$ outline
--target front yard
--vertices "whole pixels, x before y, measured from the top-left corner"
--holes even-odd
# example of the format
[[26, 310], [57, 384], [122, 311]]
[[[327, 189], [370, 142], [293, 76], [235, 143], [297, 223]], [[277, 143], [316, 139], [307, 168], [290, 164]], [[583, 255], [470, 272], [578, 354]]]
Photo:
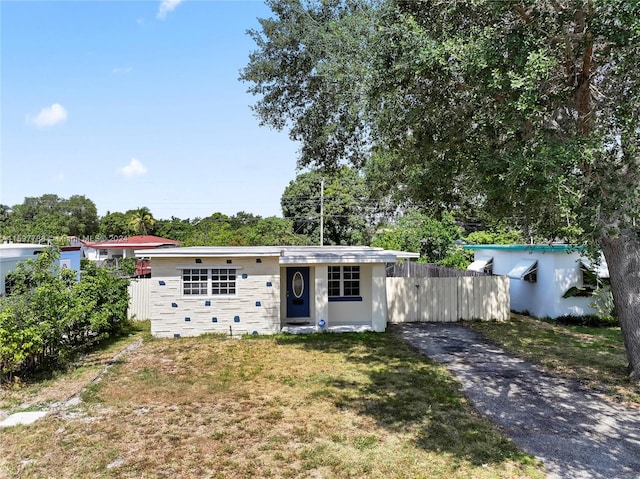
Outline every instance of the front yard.
[[[296, 477], [301, 478], [510, 478], [543, 477], [538, 461], [520, 451], [491, 424], [472, 409], [446, 370], [414, 352], [390, 334], [335, 334], [265, 337], [232, 340], [216, 336], [170, 340], [151, 339], [144, 331], [136, 336], [146, 338], [142, 346], [117, 361], [101, 379], [84, 390], [80, 404], [60, 409], [34, 424], [0, 430], [0, 477], [200, 478]], [[15, 410], [27, 403], [36, 405], [38, 396], [54, 401], [58, 385], [67, 389], [93, 375], [79, 370], [34, 387], [1, 392], [0, 407]]]

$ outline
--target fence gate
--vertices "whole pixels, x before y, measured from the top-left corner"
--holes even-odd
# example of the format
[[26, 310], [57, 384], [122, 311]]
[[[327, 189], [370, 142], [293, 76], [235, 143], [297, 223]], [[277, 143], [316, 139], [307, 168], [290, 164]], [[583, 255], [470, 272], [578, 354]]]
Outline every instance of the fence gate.
[[142, 278], [140, 279], [132, 279], [128, 288], [129, 296], [129, 306], [127, 312], [128, 319], [145, 320], [151, 318], [150, 311], [150, 301], [149, 296], [150, 284], [150, 279], [146, 278]]
[[387, 291], [388, 321], [392, 323], [415, 322], [448, 322], [472, 319], [483, 319], [508, 320], [510, 311], [509, 278], [501, 276], [470, 276], [466, 277], [440, 277], [422, 278], [390, 277], [386, 279]]

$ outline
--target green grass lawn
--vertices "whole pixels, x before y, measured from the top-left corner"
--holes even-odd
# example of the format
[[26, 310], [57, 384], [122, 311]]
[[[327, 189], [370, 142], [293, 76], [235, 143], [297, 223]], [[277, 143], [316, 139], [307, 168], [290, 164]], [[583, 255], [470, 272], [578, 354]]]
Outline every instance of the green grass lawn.
[[[529, 478], [544, 477], [539, 462], [516, 448], [497, 428], [473, 410], [446, 369], [415, 353], [391, 334], [323, 334], [247, 338], [238, 340], [215, 336], [169, 340], [150, 339], [143, 331], [144, 344], [111, 367], [101, 380], [84, 391], [82, 403], [71, 410], [56, 412], [33, 424], [0, 430], [0, 477], [43, 478], [165, 478]], [[29, 397], [38, 395], [38, 385], [5, 393], [13, 396], [6, 404], [16, 404], [22, 391], [29, 390]], [[39, 390], [48, 391], [68, 379], [63, 374]]]
[[468, 325], [507, 350], [540, 365], [545, 369], [555, 374], [575, 379], [592, 388], [604, 392], [616, 401], [626, 401], [640, 404], [640, 384], [629, 379], [627, 369], [627, 361], [621, 332], [619, 327], [594, 328], [577, 326], [565, 326], [556, 324], [552, 321], [545, 321], [522, 315], [512, 314], [511, 320], [506, 322], [469, 322]]

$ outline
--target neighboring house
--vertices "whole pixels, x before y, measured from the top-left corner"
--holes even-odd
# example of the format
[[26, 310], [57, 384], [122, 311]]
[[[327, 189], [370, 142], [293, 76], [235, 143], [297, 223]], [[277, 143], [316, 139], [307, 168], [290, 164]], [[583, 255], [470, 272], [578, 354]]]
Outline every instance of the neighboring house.
[[[4, 296], [6, 292], [6, 274], [16, 269], [19, 262], [29, 259], [35, 260], [37, 256], [48, 245], [13, 243], [0, 244], [0, 297]], [[67, 268], [75, 271], [78, 281], [80, 278], [80, 260], [81, 254], [80, 247], [62, 247], [60, 252], [59, 265], [63, 268]]]
[[180, 244], [178, 241], [151, 235], [145, 235], [143, 236], [135, 236], [115, 238], [98, 242], [91, 242], [83, 241], [84, 248], [84, 256], [88, 259], [94, 261], [101, 261], [109, 259], [135, 258], [134, 251], [138, 249], [150, 249], [166, 247], [174, 247]]
[[152, 334], [161, 337], [193, 336], [205, 333], [268, 334], [299, 328], [324, 328], [331, 329], [339, 327], [384, 331], [387, 323], [386, 284], [386, 264], [393, 263], [402, 258], [417, 258], [418, 254], [387, 251], [379, 248], [363, 247], [192, 247], [137, 250], [136, 257], [150, 258], [152, 267], [149, 293]]
[[[467, 269], [487, 272], [497, 275], [504, 275], [510, 277], [510, 293], [511, 309], [517, 312], [525, 312], [538, 317], [554, 318], [564, 315], [585, 315], [598, 312], [589, 306], [593, 301], [592, 296], [562, 298], [573, 287], [589, 290], [593, 285], [590, 279], [596, 275], [601, 278], [609, 278], [609, 273], [604, 258], [596, 269], [578, 248], [568, 245], [551, 244], [553, 245], [465, 245], [465, 249], [474, 251], [474, 261]], [[594, 274], [586, 272], [591, 270]]]

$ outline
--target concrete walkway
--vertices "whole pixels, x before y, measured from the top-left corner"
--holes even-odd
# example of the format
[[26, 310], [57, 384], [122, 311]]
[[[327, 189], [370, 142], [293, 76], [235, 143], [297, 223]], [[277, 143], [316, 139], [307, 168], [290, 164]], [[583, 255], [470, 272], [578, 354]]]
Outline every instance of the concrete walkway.
[[548, 478], [640, 479], [640, 411], [609, 402], [601, 395], [581, 387], [579, 383], [546, 374], [532, 364], [510, 355], [486, 340], [474, 331], [458, 323], [414, 323], [393, 326], [392, 330], [400, 337], [432, 359], [445, 365], [461, 382], [464, 393], [480, 412], [492, 419], [519, 447], [542, 460], [549, 472]]

